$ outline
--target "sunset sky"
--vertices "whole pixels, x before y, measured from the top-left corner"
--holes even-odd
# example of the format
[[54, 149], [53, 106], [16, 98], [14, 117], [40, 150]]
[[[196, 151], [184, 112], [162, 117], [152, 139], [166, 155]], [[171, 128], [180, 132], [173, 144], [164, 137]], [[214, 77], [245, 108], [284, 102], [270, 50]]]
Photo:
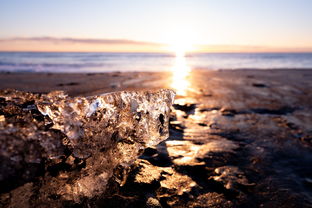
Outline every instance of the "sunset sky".
[[158, 52], [174, 50], [183, 50], [205, 52], [264, 52], [279, 51], [286, 52], [290, 51], [297, 52], [312, 51], [312, 0], [305, 0], [194, 0], [187, 1], [181, 0], [174, 1], [166, 0], [151, 1], [147, 0], [114, 0], [110, 1], [64, 0], [29, 0], [25, 1], [9, 0], [0, 0], [0, 51], [126, 51]]

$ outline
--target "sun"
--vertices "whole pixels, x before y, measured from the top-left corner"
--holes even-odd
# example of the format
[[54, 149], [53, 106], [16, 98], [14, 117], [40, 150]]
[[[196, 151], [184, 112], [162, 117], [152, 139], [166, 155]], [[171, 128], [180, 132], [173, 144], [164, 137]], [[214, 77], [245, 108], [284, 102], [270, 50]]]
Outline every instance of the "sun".
[[181, 28], [175, 30], [170, 33], [169, 32], [166, 39], [167, 47], [168, 45], [167, 50], [171, 52], [174, 52], [176, 56], [186, 56], [184, 55], [188, 52], [193, 52], [195, 49], [194, 44], [196, 40], [196, 36], [194, 32], [190, 30], [182, 29]]
[[181, 39], [177, 38], [179, 39], [173, 41], [170, 46], [170, 51], [174, 52], [177, 57], [181, 57], [186, 55], [185, 54], [188, 52], [191, 52], [193, 48], [191, 42], [187, 40]]

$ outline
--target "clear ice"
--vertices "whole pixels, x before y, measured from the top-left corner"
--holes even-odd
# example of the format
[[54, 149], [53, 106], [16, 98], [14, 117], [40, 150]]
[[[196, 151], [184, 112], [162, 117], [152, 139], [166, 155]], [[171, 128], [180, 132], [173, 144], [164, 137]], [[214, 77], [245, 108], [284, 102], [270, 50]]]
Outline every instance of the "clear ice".
[[[169, 135], [168, 127], [170, 110], [175, 95], [172, 90], [163, 89], [155, 91], [128, 91], [109, 93], [97, 96], [87, 97], [70, 97], [62, 92], [54, 92], [42, 95], [12, 91], [0, 91], [0, 145], [1, 150], [0, 154], [1, 160], [0, 181], [2, 188], [1, 192], [10, 192], [11, 197], [16, 196], [15, 192], [31, 192], [36, 190], [36, 199], [32, 198], [32, 203], [51, 203], [54, 207], [63, 206], [63, 201], [71, 201], [78, 204], [83, 199], [96, 197], [105, 193], [109, 180], [117, 180], [116, 172], [129, 166], [136, 160], [146, 147], [153, 146], [166, 139]], [[34, 196], [30, 193], [29, 200]]]

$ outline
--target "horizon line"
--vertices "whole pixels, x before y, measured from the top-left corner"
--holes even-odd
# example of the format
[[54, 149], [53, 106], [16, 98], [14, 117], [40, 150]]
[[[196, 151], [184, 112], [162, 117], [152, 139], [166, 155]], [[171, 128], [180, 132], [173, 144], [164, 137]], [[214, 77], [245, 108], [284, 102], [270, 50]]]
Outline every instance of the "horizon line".
[[[168, 54], [174, 54], [174, 52], [168, 51], [42, 51], [18, 50], [1, 50], [0, 48], [0, 53], [47, 53], [141, 53]], [[185, 53], [187, 54], [191, 54], [214, 53], [312, 53], [312, 49], [311, 51], [191, 51]]]

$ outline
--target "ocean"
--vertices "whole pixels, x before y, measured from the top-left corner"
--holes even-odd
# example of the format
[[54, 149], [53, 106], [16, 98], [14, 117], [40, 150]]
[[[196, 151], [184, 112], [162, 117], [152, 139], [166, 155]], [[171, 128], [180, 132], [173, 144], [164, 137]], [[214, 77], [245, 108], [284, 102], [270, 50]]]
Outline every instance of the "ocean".
[[[104, 72], [121, 71], [119, 72], [130, 71], [163, 71], [170, 70], [174, 63], [175, 58], [174, 54], [158, 53], [109, 53], [105, 52], [101, 53], [93, 52], [60, 52], [0, 52], [0, 71], [5, 72], [54, 72], [75, 73]], [[192, 69], [205, 69], [209, 70], [226, 69], [266, 69], [289, 68], [293, 69], [304, 68], [312, 68], [312, 53], [193, 53], [187, 55], [185, 60], [188, 66]]]

